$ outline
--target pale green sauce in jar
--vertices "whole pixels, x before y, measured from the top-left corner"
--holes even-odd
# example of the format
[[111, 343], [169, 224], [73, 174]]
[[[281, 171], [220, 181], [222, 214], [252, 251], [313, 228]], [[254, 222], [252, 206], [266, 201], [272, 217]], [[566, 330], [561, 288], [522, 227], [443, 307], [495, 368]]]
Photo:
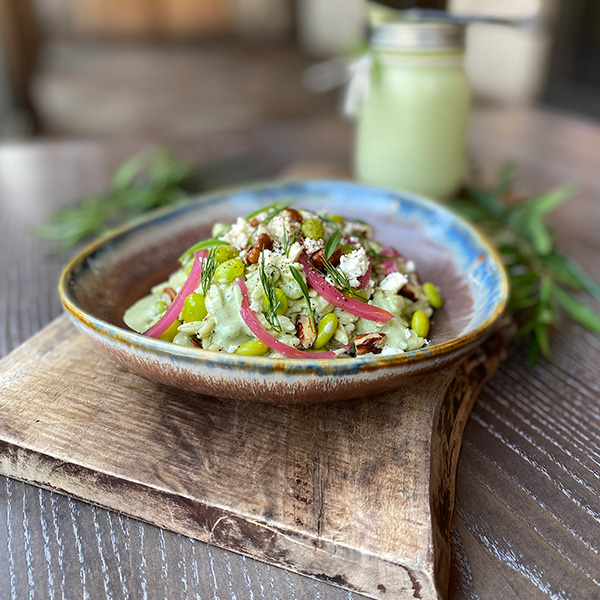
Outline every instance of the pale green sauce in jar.
[[387, 48], [373, 50], [373, 64], [369, 76], [368, 91], [358, 106], [355, 145], [355, 171], [358, 179], [370, 183], [399, 187], [436, 198], [447, 198], [457, 191], [464, 175], [470, 94], [469, 86], [462, 64], [463, 55], [462, 48], [420, 52], [410, 51], [393, 51]]

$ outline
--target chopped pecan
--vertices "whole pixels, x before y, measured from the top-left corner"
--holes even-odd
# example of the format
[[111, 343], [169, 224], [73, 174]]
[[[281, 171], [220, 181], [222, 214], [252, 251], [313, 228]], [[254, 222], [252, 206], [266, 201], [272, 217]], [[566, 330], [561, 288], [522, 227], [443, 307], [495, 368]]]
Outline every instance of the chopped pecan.
[[203, 348], [201, 340], [195, 337], [191, 337], [190, 339], [191, 345], [201, 349]]
[[407, 298], [415, 302], [418, 298], [419, 294], [418, 287], [408, 281], [398, 292], [398, 294]]
[[168, 305], [170, 305], [176, 297], [177, 295], [176, 291], [171, 287], [168, 286], [163, 289], [163, 293], [167, 302]]
[[301, 343], [304, 348], [309, 348], [313, 345], [317, 335], [317, 333], [314, 328], [310, 319], [307, 315], [300, 315], [296, 323], [296, 333]]
[[370, 352], [374, 354], [380, 354], [385, 344], [386, 334], [377, 332], [370, 333], [354, 336], [354, 341], [356, 349], [357, 355], [362, 355]]
[[249, 265], [258, 263], [259, 257], [261, 252], [264, 248], [268, 249], [272, 249], [273, 245], [272, 241], [268, 234], [263, 233], [259, 235], [254, 247], [248, 250], [245, 256], [246, 263]]
[[286, 211], [292, 221], [294, 221], [298, 223], [302, 223], [303, 222], [303, 218], [299, 211], [295, 209], [291, 208], [287, 208]]
[[255, 217], [254, 217], [248, 221], [249, 225], [253, 227], [257, 227], [260, 223], [259, 219]]
[[[322, 269], [324, 265], [325, 260], [325, 256], [324, 249], [319, 249], [311, 255], [311, 261], [317, 269]], [[337, 248], [333, 253], [328, 262], [333, 265], [337, 265], [342, 255], [342, 251], [341, 248]]]

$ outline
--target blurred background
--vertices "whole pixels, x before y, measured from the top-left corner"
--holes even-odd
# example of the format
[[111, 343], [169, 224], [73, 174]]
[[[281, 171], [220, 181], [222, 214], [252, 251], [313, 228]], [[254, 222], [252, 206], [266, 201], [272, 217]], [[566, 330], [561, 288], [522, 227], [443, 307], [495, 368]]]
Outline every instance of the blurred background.
[[[339, 112], [339, 89], [317, 94], [306, 85], [305, 70], [317, 61], [358, 47], [366, 31], [366, 3], [362, 0], [0, 0], [0, 137], [7, 139], [31, 137], [76, 137], [128, 135], [187, 136], [213, 130], [237, 130], [285, 121], [331, 117]], [[403, 0], [385, 3], [398, 8], [423, 7], [446, 8], [455, 13], [507, 18], [519, 21], [520, 26], [508, 27], [490, 24], [469, 25], [466, 66], [477, 102], [517, 105], [540, 103], [596, 118], [600, 118], [600, 2], [596, 0], [461, 0], [412, 2]]]

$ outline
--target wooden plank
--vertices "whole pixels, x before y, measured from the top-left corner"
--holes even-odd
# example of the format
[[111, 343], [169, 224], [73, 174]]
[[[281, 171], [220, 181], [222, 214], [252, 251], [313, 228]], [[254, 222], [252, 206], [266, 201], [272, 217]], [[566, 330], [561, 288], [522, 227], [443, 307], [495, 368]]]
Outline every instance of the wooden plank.
[[450, 561], [448, 535], [454, 499], [454, 476], [463, 427], [478, 390], [498, 365], [504, 345], [498, 336], [454, 367], [422, 379], [418, 385], [368, 399], [308, 406], [268, 406], [202, 397], [161, 386], [128, 373], [95, 350], [62, 316], [0, 363], [3, 419], [0, 429], [0, 471], [6, 475], [136, 517], [149, 522], [375, 598], [436, 598], [447, 591]]

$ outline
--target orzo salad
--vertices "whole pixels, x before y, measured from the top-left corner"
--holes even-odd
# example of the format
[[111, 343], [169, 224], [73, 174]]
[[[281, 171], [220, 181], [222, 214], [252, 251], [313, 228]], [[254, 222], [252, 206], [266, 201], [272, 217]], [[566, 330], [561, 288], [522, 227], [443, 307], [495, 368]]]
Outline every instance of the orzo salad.
[[427, 344], [433, 310], [443, 306], [440, 290], [431, 282], [420, 283], [414, 263], [390, 246], [385, 246], [374, 239], [374, 230], [362, 220], [346, 218], [323, 211], [315, 212], [291, 206], [283, 201], [257, 211], [231, 224], [215, 223], [211, 238], [193, 245], [180, 258], [181, 267], [125, 312], [124, 321], [132, 329], [147, 336], [211, 351], [247, 355], [307, 359], [396, 354], [417, 349]]

